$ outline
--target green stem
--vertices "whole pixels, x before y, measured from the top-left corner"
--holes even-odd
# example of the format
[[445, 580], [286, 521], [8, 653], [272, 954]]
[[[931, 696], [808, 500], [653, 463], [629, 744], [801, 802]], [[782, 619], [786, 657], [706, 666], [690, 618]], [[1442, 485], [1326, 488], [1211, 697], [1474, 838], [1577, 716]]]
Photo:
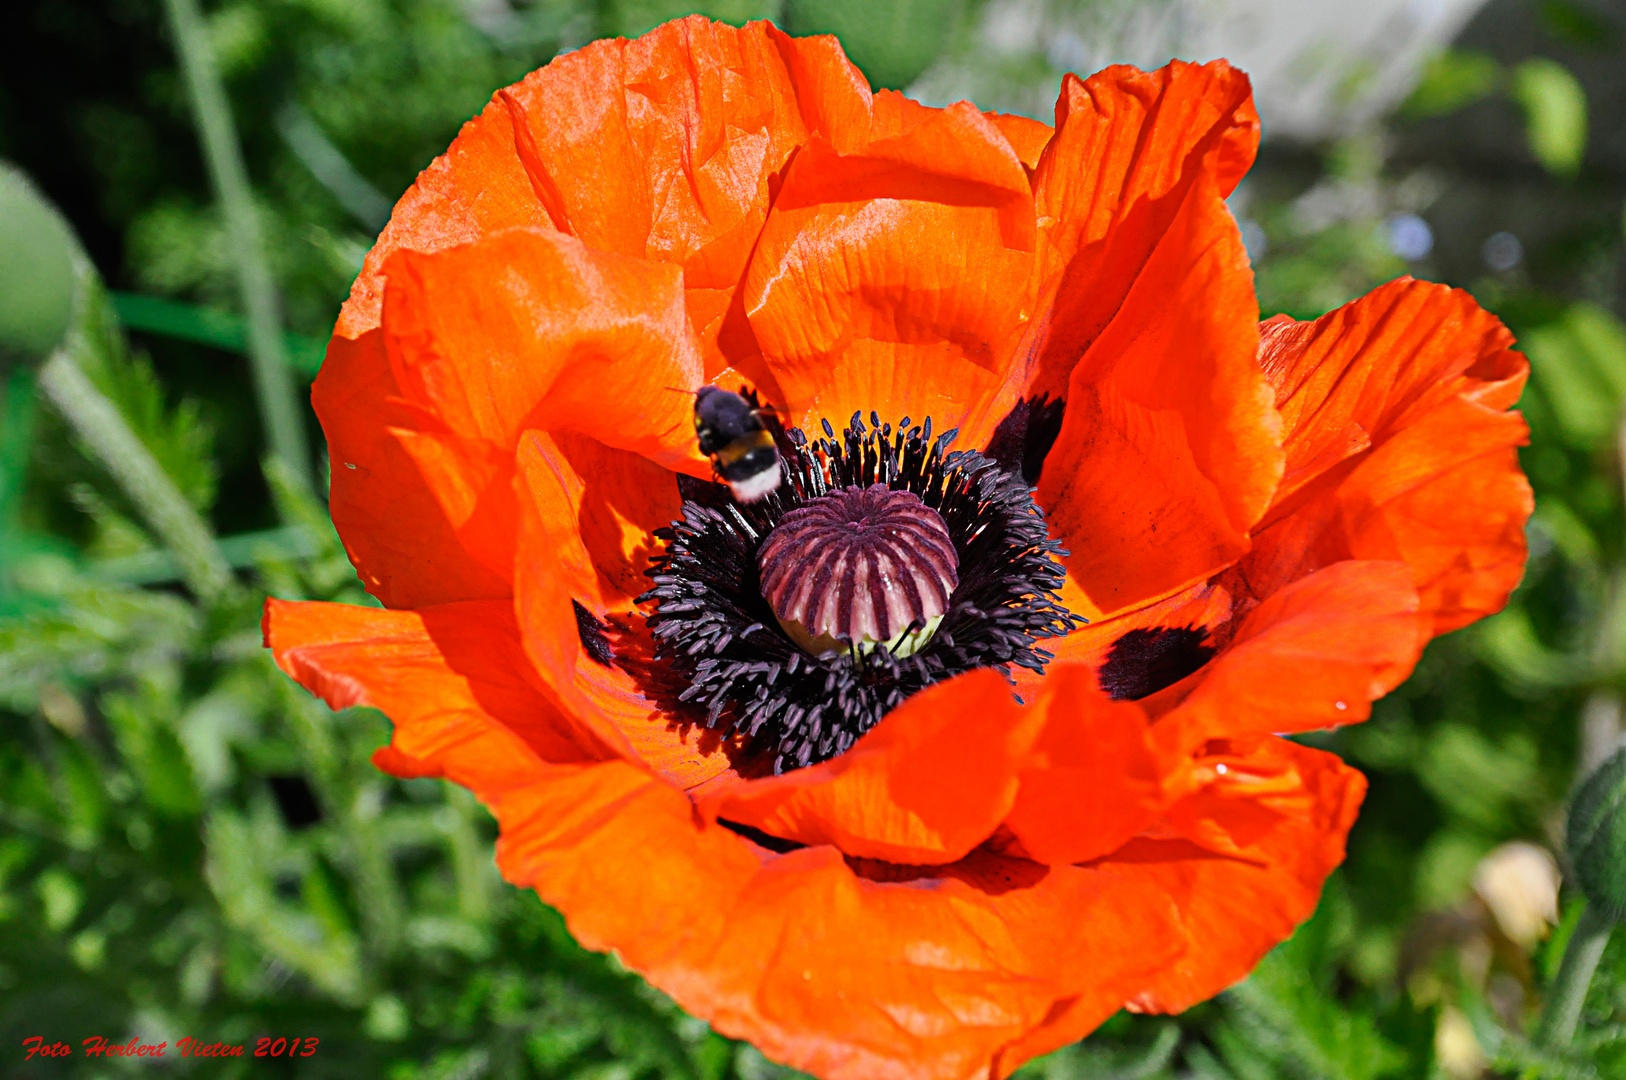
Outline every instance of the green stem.
[[0, 536], [4, 536], [14, 528], [24, 489], [33, 442], [35, 407], [34, 376], [25, 365], [19, 365], [8, 378], [0, 381]]
[[273, 454], [284, 462], [291, 475], [309, 490], [313, 488], [302, 414], [280, 326], [277, 293], [258, 223], [235, 126], [196, 0], [165, 0], [170, 24], [181, 60], [212, 183], [225, 217], [247, 326], [249, 351], [262, 418]]
[[1550, 990], [1534, 1040], [1538, 1047], [1557, 1049], [1569, 1044], [1577, 1027], [1592, 978], [1615, 925], [1593, 905], [1587, 904], [1567, 945], [1559, 971]]
[[175, 558], [190, 589], [205, 601], [219, 596], [231, 584], [231, 571], [209, 528], [117, 410], [80, 369], [63, 346], [39, 369], [38, 386], [100, 463], [107, 469]]

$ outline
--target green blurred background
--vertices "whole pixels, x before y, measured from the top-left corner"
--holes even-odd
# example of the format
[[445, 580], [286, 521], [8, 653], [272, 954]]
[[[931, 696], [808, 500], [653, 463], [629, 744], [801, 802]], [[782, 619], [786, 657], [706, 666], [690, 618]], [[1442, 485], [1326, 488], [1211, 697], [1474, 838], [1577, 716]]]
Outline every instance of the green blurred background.
[[[663, 0], [236, 0], [206, 3], [192, 40], [212, 55], [250, 184], [235, 196], [212, 175], [170, 14], [177, 0], [13, 0], [0, 33], [0, 157], [17, 167], [0, 178], [0, 1076], [150, 1075], [441, 1078], [514, 1077], [752, 1079], [786, 1072], [682, 1013], [611, 959], [575, 947], [557, 915], [495, 877], [490, 818], [456, 787], [386, 778], [367, 762], [388, 724], [364, 709], [334, 715], [275, 672], [258, 644], [263, 596], [366, 602], [312, 486], [270, 457], [265, 396], [289, 370], [311, 454], [321, 445], [304, 393], [349, 282], [393, 201], [495, 89], [598, 35], [635, 34], [696, 7]], [[1047, 119], [1062, 71], [1227, 54], [1254, 73], [1268, 141], [1232, 205], [1255, 261], [1262, 310], [1311, 318], [1402, 272], [1465, 287], [1510, 325], [1534, 363], [1525, 465], [1537, 492], [1529, 571], [1507, 612], [1433, 644], [1415, 675], [1361, 726], [1313, 739], [1367, 772], [1372, 793], [1316, 918], [1239, 987], [1177, 1019], [1118, 1016], [1090, 1040], [1029, 1066], [1031, 1076], [1137, 1078], [1626, 1077], [1626, 941], [1611, 942], [1573, 1049], [1543, 1054], [1526, 1040], [1580, 907], [1568, 886], [1556, 895], [1564, 806], [1577, 778], [1620, 745], [1626, 613], [1621, 467], [1626, 360], [1623, 200], [1626, 196], [1626, 5], [1617, 0], [1373, 0], [1360, 8], [1308, 0], [724, 0], [698, 9], [731, 22], [769, 16], [794, 33], [835, 32], [872, 80], [941, 104], [962, 98]], [[37, 361], [68, 325], [72, 365], [153, 455], [183, 517], [221, 537], [196, 563], [64, 416]], [[92, 1033], [114, 1040], [320, 1038], [312, 1057], [227, 1061], [23, 1060], [25, 1037], [75, 1042]], [[258, 236], [264, 275], [245, 279], [245, 237]], [[62, 213], [42, 211], [23, 175]]]

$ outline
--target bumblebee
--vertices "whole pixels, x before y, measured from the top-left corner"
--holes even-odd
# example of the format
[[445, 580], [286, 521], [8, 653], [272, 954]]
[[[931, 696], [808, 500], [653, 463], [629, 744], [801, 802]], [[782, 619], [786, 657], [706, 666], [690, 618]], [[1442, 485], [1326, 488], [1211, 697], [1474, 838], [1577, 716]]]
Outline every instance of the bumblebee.
[[700, 451], [710, 457], [716, 473], [727, 485], [740, 503], [755, 503], [773, 492], [781, 483], [781, 463], [772, 426], [777, 424], [771, 409], [762, 407], [751, 390], [738, 395], [710, 385], [699, 388], [695, 396], [694, 421]]

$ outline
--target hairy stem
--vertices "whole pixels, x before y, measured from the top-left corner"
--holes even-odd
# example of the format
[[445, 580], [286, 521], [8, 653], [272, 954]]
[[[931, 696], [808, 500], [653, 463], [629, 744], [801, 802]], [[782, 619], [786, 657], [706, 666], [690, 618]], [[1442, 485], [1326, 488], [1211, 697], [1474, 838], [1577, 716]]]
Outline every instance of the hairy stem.
[[247, 325], [248, 346], [262, 419], [272, 451], [298, 483], [311, 490], [312, 478], [301, 410], [280, 325], [278, 297], [260, 231], [235, 126], [196, 0], [165, 0], [169, 21], [181, 62], [211, 181], [225, 218]]
[[119, 411], [79, 368], [65, 347], [58, 349], [40, 369], [38, 386], [98, 461], [108, 470], [175, 558], [190, 589], [205, 601], [219, 596], [231, 583], [231, 571], [210, 529], [130, 427]]
[[1567, 1045], [1574, 1035], [1594, 972], [1608, 942], [1614, 923], [1599, 912], [1595, 905], [1587, 904], [1566, 947], [1559, 971], [1547, 997], [1535, 1038], [1536, 1046], [1556, 1049]]

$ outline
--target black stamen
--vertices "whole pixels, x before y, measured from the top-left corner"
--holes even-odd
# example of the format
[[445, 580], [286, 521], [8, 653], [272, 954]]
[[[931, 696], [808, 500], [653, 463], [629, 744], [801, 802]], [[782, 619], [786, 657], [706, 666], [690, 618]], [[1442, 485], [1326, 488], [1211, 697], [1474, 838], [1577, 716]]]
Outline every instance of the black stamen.
[[[1043, 517], [1026, 484], [979, 452], [949, 452], [955, 431], [932, 439], [930, 419], [917, 426], [866, 425], [857, 412], [839, 441], [826, 421], [827, 437], [810, 444], [801, 431], [790, 429], [781, 487], [760, 501], [740, 506], [722, 486], [680, 479], [684, 517], [655, 533], [668, 545], [649, 571], [655, 587], [638, 600], [657, 605], [648, 620], [658, 656], [687, 684], [678, 696], [701, 712], [705, 726], [749, 738], [781, 773], [843, 753], [885, 714], [922, 687], [978, 667], [1042, 669], [1051, 656], [1036, 644], [1084, 623], [1053, 599], [1065, 579], [1059, 546], [1048, 538]], [[835, 489], [878, 484], [913, 493], [943, 518], [959, 560], [959, 580], [935, 636], [911, 656], [898, 656], [880, 647], [869, 653], [813, 657], [801, 651], [779, 628], [758, 580], [757, 550], [785, 514]]]
[[1113, 644], [1098, 673], [1099, 685], [1114, 700], [1138, 700], [1170, 686], [1201, 668], [1216, 652], [1215, 648], [1204, 643], [1210, 633], [1205, 626], [1139, 628], [1128, 631]]
[[579, 601], [572, 600], [577, 628], [582, 647], [588, 656], [603, 667], [614, 667], [614, 652], [606, 636], [607, 626], [594, 617]]

